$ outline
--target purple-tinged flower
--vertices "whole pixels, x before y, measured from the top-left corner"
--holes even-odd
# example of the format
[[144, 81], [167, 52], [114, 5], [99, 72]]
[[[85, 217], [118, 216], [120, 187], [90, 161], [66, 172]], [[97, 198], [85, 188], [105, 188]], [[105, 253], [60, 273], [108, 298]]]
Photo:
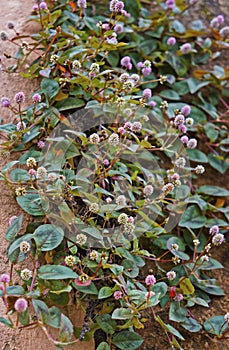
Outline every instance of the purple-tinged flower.
[[103, 164], [103, 165], [108, 166], [110, 163], [108, 159], [104, 159]]
[[183, 133], [186, 133], [187, 131], [187, 129], [185, 125], [183, 124], [182, 124], [178, 126], [178, 130]]
[[0, 39], [3, 41], [7, 41], [9, 38], [9, 36], [7, 32], [3, 31], [1, 31], [0, 34]]
[[38, 141], [37, 145], [39, 149], [43, 149], [45, 146], [45, 142], [41, 140], [39, 141]]
[[195, 149], [197, 146], [197, 140], [193, 138], [194, 139], [189, 139], [188, 144], [187, 142], [187, 147], [190, 149]]
[[78, 0], [77, 3], [78, 7], [82, 9], [86, 9], [87, 7], [87, 1], [85, 0]]
[[154, 275], [149, 275], [145, 278], [145, 282], [147, 286], [150, 286], [155, 284], [156, 283], [156, 279]]
[[115, 5], [115, 12], [120, 12], [124, 10], [124, 6], [125, 6], [123, 1], [117, 1], [117, 3]]
[[115, 12], [115, 5], [117, 4], [118, 0], [112, 0], [110, 3], [110, 10], [111, 12]]
[[37, 11], [39, 7], [38, 4], [34, 4], [32, 9], [33, 11]]
[[42, 1], [39, 5], [40, 10], [47, 10], [48, 8], [46, 2]]
[[180, 138], [180, 139], [183, 144], [187, 145], [187, 144], [189, 140], [189, 138], [185, 135]]
[[1, 100], [1, 104], [3, 108], [4, 107], [5, 108], [10, 106], [11, 104], [10, 99], [9, 99], [5, 97], [4, 96]]
[[142, 128], [142, 126], [141, 122], [137, 121], [136, 121], [134, 122], [133, 122], [131, 130], [134, 132], [140, 132]]
[[219, 226], [215, 225], [213, 226], [209, 229], [209, 233], [210, 235], [214, 235], [219, 233]]
[[102, 25], [102, 29], [106, 30], [106, 31], [110, 30], [110, 27], [109, 23], [103, 23]]
[[123, 26], [120, 24], [116, 24], [114, 28], [115, 33], [117, 34], [121, 34], [123, 31]]
[[152, 70], [151, 68], [143, 68], [142, 71], [143, 76], [145, 77], [151, 74]]
[[0, 278], [0, 282], [7, 283], [9, 283], [10, 279], [10, 276], [7, 274], [2, 274]]
[[190, 43], [186, 43], [182, 45], [181, 44], [180, 51], [185, 54], [189, 53], [192, 49], [192, 45], [191, 47]]
[[175, 5], [175, 1], [173, 0], [167, 0], [166, 3], [168, 9], [173, 9]]
[[16, 93], [16, 94], [14, 98], [15, 102], [19, 104], [23, 103], [25, 100], [25, 96], [23, 92], [20, 92]]
[[217, 246], [221, 245], [224, 241], [225, 239], [224, 235], [219, 233], [218, 233], [214, 235], [212, 239], [212, 243]]
[[156, 102], [154, 101], [150, 101], [149, 103], [149, 107], [154, 108], [156, 106]]
[[17, 299], [14, 305], [14, 307], [17, 312], [22, 312], [26, 311], [27, 307], [28, 309], [28, 304], [27, 300], [23, 298], [18, 298], [20, 299]]
[[181, 110], [181, 114], [183, 114], [185, 116], [189, 115], [191, 112], [191, 107], [188, 105], [186, 105], [182, 107]]
[[8, 21], [7, 24], [7, 28], [10, 29], [14, 29], [15, 26], [13, 22], [12, 21]]
[[33, 95], [32, 98], [33, 102], [36, 103], [40, 103], [41, 101], [41, 95], [37, 93]]
[[125, 134], [126, 130], [125, 131], [124, 127], [120, 127], [119, 126], [118, 131], [120, 134]]
[[90, 79], [94, 79], [96, 77], [96, 73], [94, 71], [90, 71], [89, 74]]
[[31, 176], [36, 176], [36, 170], [34, 169], [29, 169], [28, 174]]
[[185, 119], [183, 114], [179, 114], [175, 117], [174, 121], [174, 125], [176, 126], [181, 125], [185, 123]]
[[122, 298], [123, 293], [120, 291], [115, 291], [113, 295], [115, 300], [118, 300]]
[[18, 131], [23, 130], [26, 128], [26, 124], [23, 122], [19, 121], [16, 125], [16, 128]]
[[142, 96], [146, 99], [150, 99], [152, 97], [152, 93], [151, 89], [147, 88], [148, 89], [144, 89], [143, 92]]
[[144, 63], [142, 62], [138, 62], [137, 65], [137, 67], [141, 69], [142, 68], [144, 67]]
[[177, 173], [175, 173], [171, 175], [170, 178], [172, 181], [176, 181], [180, 179], [180, 175]]
[[146, 185], [143, 190], [144, 195], [148, 197], [152, 195], [154, 191], [154, 189], [152, 185]]
[[10, 226], [17, 218], [17, 216], [16, 215], [12, 215], [14, 216], [10, 217], [8, 222]]
[[127, 67], [131, 62], [131, 58], [128, 56], [124, 56], [121, 60], [120, 62], [122, 66]]
[[225, 21], [225, 19], [223, 15], [218, 15], [217, 18], [219, 25], [223, 24]]
[[170, 272], [169, 270], [166, 274], [167, 278], [172, 281], [173, 280], [176, 278], [176, 272], [172, 270]]
[[174, 37], [169, 37], [167, 41], [167, 44], [171, 46], [174, 46], [176, 43], [176, 38]]
[[175, 301], [179, 302], [183, 300], [183, 295], [180, 293], [179, 293], [174, 297], [174, 301]]
[[131, 130], [132, 128], [132, 123], [128, 121], [128, 123], [127, 121], [124, 125], [124, 129], [127, 130]]
[[129, 224], [130, 223], [134, 223], [134, 217], [130, 216], [128, 219]]

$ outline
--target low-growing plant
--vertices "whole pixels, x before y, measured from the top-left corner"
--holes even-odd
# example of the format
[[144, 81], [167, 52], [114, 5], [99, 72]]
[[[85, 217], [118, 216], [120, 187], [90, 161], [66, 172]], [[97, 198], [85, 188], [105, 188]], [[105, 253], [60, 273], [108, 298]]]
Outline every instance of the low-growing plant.
[[[1, 296], [6, 308], [6, 317], [1, 317], [0, 321], [9, 327], [23, 329], [38, 325], [58, 349], [91, 338], [101, 329], [103, 338], [96, 350], [126, 349], [133, 350], [139, 348], [144, 341], [136, 330], [143, 328], [146, 321], [144, 310], [148, 309], [151, 316], [163, 328], [171, 348], [183, 349], [179, 341], [184, 340], [181, 327], [191, 332], [203, 331], [217, 339], [223, 339], [228, 329], [228, 313], [211, 317], [201, 325], [190, 310], [194, 305], [209, 306], [211, 296], [223, 296], [224, 292], [208, 271], [224, 267], [211, 256], [225, 240], [228, 212], [224, 198], [229, 195], [227, 190], [218, 186], [198, 185], [197, 176], [205, 176], [205, 164], [224, 174], [228, 168], [227, 149], [228, 142], [226, 121], [228, 106], [225, 99], [228, 95], [228, 69], [220, 66], [208, 67], [228, 46], [227, 33], [223, 16], [215, 17], [208, 26], [197, 19], [188, 29], [180, 20], [195, 3], [183, 1], [156, 1], [152, 9], [150, 1], [110, 1], [107, 10], [107, 2], [95, 2], [58, 0], [53, 2], [36, 1], [31, 19], [39, 22], [42, 28], [26, 42], [27, 37], [16, 32], [12, 38], [4, 31], [0, 37], [19, 47], [14, 65], [7, 66], [7, 52], [3, 60], [2, 71], [9, 73], [17, 71], [27, 79], [40, 78], [40, 88], [31, 94], [31, 105], [24, 109], [24, 102], [30, 98], [22, 92], [17, 92], [14, 103], [6, 97], [2, 97], [2, 106], [14, 114], [16, 123], [3, 123], [0, 128], [5, 140], [1, 143], [1, 155], [7, 159], [14, 151], [18, 156], [17, 160], [8, 162], [1, 170], [0, 177], [14, 194], [17, 202], [23, 211], [34, 218], [22, 233], [23, 215], [11, 217], [5, 239], [10, 243], [6, 254], [11, 264], [10, 273], [1, 275]], [[73, 298], [86, 312], [83, 327], [77, 328], [62, 310]], [[163, 320], [158, 305], [168, 311], [168, 317]], [[59, 329], [59, 337], [54, 337], [49, 328]], [[14, 24], [10, 23], [7, 28], [14, 29]]]

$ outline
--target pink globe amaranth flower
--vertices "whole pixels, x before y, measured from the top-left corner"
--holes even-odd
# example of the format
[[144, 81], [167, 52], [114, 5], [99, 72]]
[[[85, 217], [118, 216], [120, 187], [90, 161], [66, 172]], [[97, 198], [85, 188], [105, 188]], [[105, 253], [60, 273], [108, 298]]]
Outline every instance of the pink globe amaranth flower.
[[108, 166], [110, 163], [108, 159], [104, 159], [103, 164], [106, 166]]
[[154, 275], [148, 275], [145, 279], [145, 281], [146, 285], [150, 286], [155, 284], [156, 283], [156, 279]]
[[115, 300], [118, 300], [122, 298], [123, 293], [120, 291], [115, 291], [113, 295]]
[[14, 99], [16, 103], [20, 104], [24, 102], [25, 100], [25, 96], [23, 92], [18, 92], [17, 94], [16, 92]]
[[144, 63], [142, 62], [138, 62], [137, 65], [137, 67], [141, 69], [142, 68], [144, 67]]
[[183, 124], [182, 124], [178, 126], [178, 130], [182, 132], [182, 133], [186, 133], [187, 131], [187, 129], [185, 125]]
[[126, 131], [124, 127], [120, 127], [119, 126], [118, 131], [120, 134], [125, 134]]
[[174, 301], [178, 301], [179, 302], [183, 300], [183, 295], [180, 293], [179, 293], [174, 297]]
[[123, 26], [120, 24], [116, 24], [114, 28], [115, 33], [117, 34], [121, 34], [123, 31]]
[[129, 70], [131, 70], [133, 65], [132, 65], [131, 61], [130, 64], [129, 62], [126, 68]]
[[37, 93], [33, 95], [32, 98], [33, 102], [36, 103], [40, 103], [41, 101], [41, 95]]
[[124, 56], [121, 60], [120, 62], [122, 66], [126, 67], [130, 64], [128, 63], [131, 63], [131, 58], [128, 56]]
[[106, 31], [110, 30], [110, 25], [108, 23], [104, 23], [103, 25], [102, 23], [102, 29], [106, 30]]
[[174, 8], [175, 2], [174, 0], [167, 0], [166, 3], [168, 9], [173, 9]]
[[179, 114], [175, 117], [174, 121], [174, 125], [176, 126], [181, 125], [185, 123], [185, 119], [183, 114]]
[[15, 214], [14, 216], [10, 217], [8, 223], [9, 221], [9, 225], [11, 225], [13, 222], [14, 221], [18, 218], [17, 217]]
[[145, 77], [151, 74], [152, 70], [150, 67], [145, 67], [142, 69], [142, 73], [144, 77]]
[[188, 116], [191, 112], [191, 107], [188, 105], [186, 105], [182, 107], [181, 110], [181, 114], [185, 115], [183, 116]]
[[117, 1], [117, 3], [115, 5], [115, 12], [120, 12], [124, 10], [124, 6], [125, 6], [123, 1]]
[[14, 305], [14, 307], [17, 312], [22, 312], [26, 311], [27, 307], [28, 309], [28, 304], [27, 300], [23, 298], [18, 298], [20, 299], [17, 299]]
[[169, 37], [167, 40], [167, 44], [171, 46], [174, 46], [176, 43], [176, 38], [174, 37]]
[[2, 107], [6, 108], [10, 106], [11, 104], [10, 99], [9, 99], [5, 97], [4, 96], [1, 100], [1, 103]]
[[36, 174], [36, 170], [34, 169], [29, 169], [28, 174], [32, 176], [35, 176]]
[[34, 4], [32, 9], [33, 11], [37, 11], [39, 7], [38, 4]]
[[0, 282], [7, 283], [11, 282], [10, 281], [10, 276], [7, 274], [2, 274], [0, 278]]
[[189, 53], [192, 49], [192, 46], [188, 43], [186, 43], [182, 45], [181, 44], [180, 51], [185, 54]]
[[43, 2], [40, 2], [39, 6], [40, 10], [47, 10], [48, 7], [47, 6], [46, 2], [42, 1]]
[[132, 123], [128, 121], [128, 123], [127, 121], [124, 125], [124, 129], [127, 130], [131, 130], [132, 128]]
[[82, 9], [86, 9], [87, 7], [87, 1], [85, 0], [78, 0], [77, 3], [78, 7]]
[[152, 93], [151, 89], [147, 88], [148, 89], [144, 89], [143, 92], [142, 96], [147, 99], [151, 98], [152, 97]]
[[209, 234], [214, 235], [219, 233], [219, 226], [216, 225], [212, 226], [209, 230]]
[[185, 135], [180, 138], [180, 139], [182, 143], [186, 145], [187, 144], [189, 140], [188, 136]]
[[130, 216], [128, 219], [128, 222], [133, 223], [134, 221], [134, 217]]
[[43, 149], [45, 146], [45, 142], [41, 140], [39, 141], [38, 141], [37, 145], [39, 149]]
[[217, 18], [219, 25], [223, 24], [225, 21], [225, 19], [223, 15], [218, 15]]
[[150, 101], [149, 103], [149, 107], [154, 108], [156, 106], [156, 102], [154, 101]]
[[122, 10], [121, 13], [122, 15], [128, 18], [130, 18], [131, 14], [130, 16], [130, 12], [129, 14], [126, 10]]
[[195, 149], [197, 146], [197, 140], [193, 138], [194, 139], [189, 139], [188, 144], [187, 142], [187, 147], [190, 149]]

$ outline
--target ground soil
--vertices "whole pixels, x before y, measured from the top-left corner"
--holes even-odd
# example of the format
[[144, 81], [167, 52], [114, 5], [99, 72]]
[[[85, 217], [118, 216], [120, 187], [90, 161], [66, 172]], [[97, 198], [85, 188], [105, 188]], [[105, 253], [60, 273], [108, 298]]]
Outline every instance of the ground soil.
[[[46, 350], [52, 349], [51, 345], [46, 339], [42, 331], [36, 329], [29, 332], [16, 332], [0, 325], [0, 334], [1, 338], [0, 347], [1, 350]], [[1, 7], [0, 24], [0, 30], [5, 30], [7, 21], [12, 20], [16, 25], [16, 29], [21, 33], [29, 33], [36, 32], [37, 27], [27, 21], [29, 15], [33, 4], [33, 0], [12, 0], [4, 2]], [[8, 224], [8, 219], [13, 215], [18, 215], [20, 211], [8, 189], [0, 182], [0, 202], [1, 200], [0, 213], [1, 222], [0, 229], [0, 273], [9, 272], [9, 265], [7, 261], [6, 254], [7, 243], [4, 239], [4, 235]], [[152, 321], [152, 317], [150, 311], [146, 316], [148, 320], [145, 325], [145, 329], [141, 333], [145, 341], [140, 350], [169, 350], [169, 346], [163, 333], [156, 323]], [[9, 76], [1, 73], [0, 86], [0, 97], [5, 96], [12, 98], [17, 91], [24, 91], [29, 98], [31, 92], [35, 90], [36, 82], [24, 80], [19, 76], [14, 74]], [[181, 332], [187, 340], [182, 345], [185, 350], [207, 349], [218, 350], [224, 350], [229, 349], [228, 341], [215, 342], [202, 334], [191, 334], [182, 329]], [[228, 0], [200, 0], [198, 10], [193, 10], [191, 18], [197, 19], [201, 16], [204, 18], [221, 13], [227, 16], [229, 12], [229, 4]], [[228, 313], [229, 307], [229, 299], [228, 294], [224, 297], [218, 298], [213, 298], [209, 310], [199, 307], [192, 310], [197, 320], [202, 321], [212, 315]], [[213, 276], [218, 279], [225, 292], [228, 293], [229, 279], [229, 265], [228, 252], [229, 244], [228, 242], [213, 252], [213, 257], [220, 261], [226, 268], [218, 271]], [[222, 176], [218, 184], [219, 173], [209, 169], [207, 174], [204, 178], [204, 183], [213, 184], [224, 185], [224, 180]], [[77, 324], [81, 324], [83, 316], [82, 312], [74, 308], [70, 307], [69, 313], [72, 318]], [[91, 343], [84, 345], [76, 345], [68, 348], [68, 350], [94, 350], [94, 345]], [[0, 53], [2, 56], [5, 51], [8, 54], [12, 53], [8, 43], [0, 43]], [[7, 111], [1, 108], [0, 111], [0, 116], [6, 122], [13, 120]], [[3, 303], [0, 303], [0, 315], [4, 317], [4, 310]], [[162, 310], [160, 314], [163, 319], [166, 313]], [[7, 161], [1, 160], [0, 167]]]

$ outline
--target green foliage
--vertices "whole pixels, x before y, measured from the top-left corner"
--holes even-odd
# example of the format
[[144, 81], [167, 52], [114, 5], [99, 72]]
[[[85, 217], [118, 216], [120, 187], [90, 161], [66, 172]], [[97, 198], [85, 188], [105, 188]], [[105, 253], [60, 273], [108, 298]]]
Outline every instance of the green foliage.
[[[1, 169], [0, 177], [16, 195], [16, 200], [21, 209], [34, 218], [34, 222], [28, 225], [22, 234], [23, 214], [16, 218], [5, 232], [9, 244], [7, 255], [13, 267], [27, 258], [31, 262], [29, 278], [17, 267], [20, 283], [16, 285], [9, 284], [0, 293], [2, 298], [25, 297], [33, 307], [37, 320], [33, 320], [29, 309], [19, 314], [19, 325], [26, 326], [34, 322], [49, 334], [48, 327], [59, 329], [59, 340], [52, 340], [57, 350], [92, 336], [97, 329], [102, 329], [106, 337], [95, 350], [109, 350], [113, 347], [122, 350], [134, 350], [140, 347], [144, 339], [134, 330], [144, 328], [143, 310], [152, 307], [154, 320], [160, 324], [173, 348], [182, 349], [178, 341], [185, 339], [176, 328], [161, 319], [155, 306], [168, 306], [168, 318], [192, 333], [202, 330], [220, 339], [228, 327], [223, 316], [215, 316], [201, 324], [191, 316], [189, 308], [198, 305], [208, 308], [210, 301], [209, 295], [220, 296], [225, 294], [216, 279], [208, 277], [209, 271], [223, 267], [218, 261], [208, 255], [210, 248], [213, 255], [217, 245], [209, 231], [214, 225], [220, 226], [220, 235], [225, 234], [229, 216], [225, 201], [229, 191], [220, 186], [205, 183], [200, 186], [196, 175], [205, 176], [204, 163], [208, 170], [225, 174], [229, 166], [227, 125], [228, 107], [225, 101], [229, 94], [228, 69], [215, 64], [213, 68], [206, 68], [228, 45], [227, 39], [222, 36], [219, 28], [206, 27], [199, 19], [187, 28], [181, 18], [188, 14], [189, 1], [176, 1], [175, 10], [168, 10], [165, 1], [157, 1], [152, 8], [149, 1], [125, 0], [125, 10], [129, 12], [129, 17], [119, 13], [109, 13], [104, 2], [93, 3], [89, 1], [86, 9], [81, 11], [74, 2], [59, 0], [48, 4], [49, 10], [34, 12], [31, 18], [41, 23], [41, 30], [31, 36], [31, 50], [19, 49], [14, 56], [16, 65], [5, 68], [7, 72], [22, 71], [23, 63], [31, 61], [29, 55], [39, 47], [40, 55], [20, 74], [28, 79], [39, 78], [41, 101], [34, 102], [24, 110], [22, 104], [9, 106], [18, 122], [0, 125], [0, 131], [5, 135], [0, 154], [4, 157], [15, 151], [18, 159], [8, 163]], [[60, 309], [76, 297], [78, 304], [88, 301], [82, 330], [74, 328], [71, 321]], [[184, 119], [187, 132], [175, 121], [187, 102], [192, 110]], [[183, 134], [198, 141], [197, 148], [181, 142]], [[10, 319], [1, 317], [0, 322], [7, 326], [17, 328]], [[126, 66], [122, 59], [128, 55], [132, 66]], [[9, 303], [7, 314], [15, 312], [14, 304]], [[167, 42], [170, 36], [177, 38], [173, 46]], [[190, 43], [190, 51], [184, 52], [181, 46]], [[149, 97], [144, 96], [146, 87], [152, 90]], [[121, 25], [121, 33], [113, 33], [117, 25]], [[148, 75], [143, 72], [147, 65], [152, 68]], [[151, 268], [156, 276], [145, 276]], [[31, 248], [23, 250], [23, 243]], [[16, 35], [11, 41], [21, 40]], [[185, 164], [178, 164], [183, 157]]]

